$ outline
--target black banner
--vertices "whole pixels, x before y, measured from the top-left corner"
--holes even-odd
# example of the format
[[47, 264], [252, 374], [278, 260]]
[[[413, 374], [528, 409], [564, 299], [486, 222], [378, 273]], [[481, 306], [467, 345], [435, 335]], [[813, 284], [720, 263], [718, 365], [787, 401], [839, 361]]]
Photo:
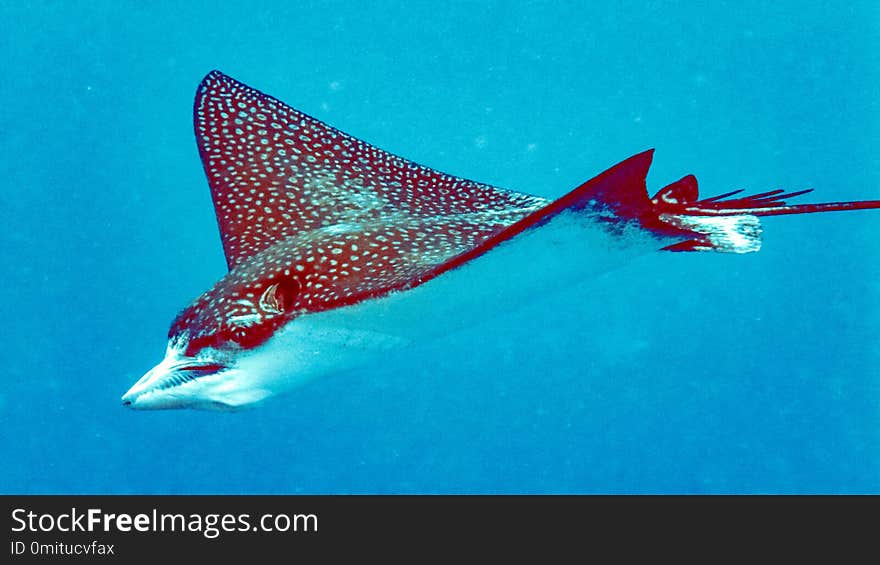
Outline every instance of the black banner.
[[659, 550], [682, 551], [710, 541], [727, 552], [759, 543], [807, 548], [841, 534], [841, 547], [853, 548], [869, 542], [876, 533], [877, 497], [482, 496], [3, 496], [5, 541], [3, 563], [59, 561], [128, 563], [167, 558], [172, 563], [182, 556], [196, 555], [201, 559], [246, 559], [259, 563], [284, 555], [285, 562], [301, 557], [341, 558], [354, 554], [363, 557], [409, 557], [418, 561], [430, 556], [463, 557], [478, 549], [496, 556], [529, 554], [551, 563], [550, 554], [573, 551], [592, 556], [600, 548], [614, 551], [616, 556]]

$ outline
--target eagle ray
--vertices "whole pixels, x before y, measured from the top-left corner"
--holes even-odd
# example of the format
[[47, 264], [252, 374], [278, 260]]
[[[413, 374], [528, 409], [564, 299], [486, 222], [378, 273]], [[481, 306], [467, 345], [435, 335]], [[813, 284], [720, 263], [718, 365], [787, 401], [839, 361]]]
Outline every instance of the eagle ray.
[[121, 401], [134, 409], [191, 408], [233, 410], [254, 404], [315, 378], [364, 365], [407, 344], [455, 330], [578, 281], [630, 257], [658, 250], [675, 252], [714, 251], [746, 254], [761, 249], [761, 216], [879, 208], [880, 201], [791, 205], [785, 201], [809, 192], [775, 190], [745, 197], [736, 191], [700, 200], [696, 178], [690, 174], [649, 196], [645, 179], [653, 157], [653, 149], [631, 156], [554, 201], [448, 175], [388, 153], [302, 113], [215, 70], [199, 84], [194, 105], [195, 137], [212, 196], [229, 272], [179, 314], [171, 324], [165, 358], [131, 387]]

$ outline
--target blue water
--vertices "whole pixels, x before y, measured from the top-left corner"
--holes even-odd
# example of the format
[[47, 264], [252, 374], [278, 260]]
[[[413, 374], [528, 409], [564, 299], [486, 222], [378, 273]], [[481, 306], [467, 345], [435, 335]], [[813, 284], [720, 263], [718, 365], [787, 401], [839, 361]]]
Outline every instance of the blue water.
[[752, 190], [818, 188], [813, 200], [880, 199], [880, 9], [871, 0], [840, 5], [800, 1], [687, 3], [488, 2], [259, 3], [192, 2], [144, 10], [131, 3], [3, 2], [2, 7], [0, 114], [2, 387], [0, 391], [0, 491], [7, 493], [753, 493], [880, 493], [880, 245], [880, 211], [767, 219], [762, 252], [746, 256], [659, 253], [486, 322], [484, 326], [403, 352], [374, 368], [314, 383], [260, 409], [234, 414], [185, 411], [142, 413], [123, 409], [119, 396], [164, 354], [166, 328], [177, 311], [224, 273], [225, 266], [208, 191], [193, 139], [191, 116], [195, 85], [214, 67], [375, 145], [447, 172], [544, 196], [558, 196], [623, 158], [656, 146], [651, 189], [694, 172], [706, 196], [742, 187]]

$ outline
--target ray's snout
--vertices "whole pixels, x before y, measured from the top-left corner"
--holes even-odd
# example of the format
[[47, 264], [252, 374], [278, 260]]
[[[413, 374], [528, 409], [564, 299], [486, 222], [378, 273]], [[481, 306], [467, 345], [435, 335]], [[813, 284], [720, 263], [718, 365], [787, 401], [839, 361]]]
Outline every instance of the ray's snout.
[[124, 406], [135, 408], [135, 403], [138, 397], [147, 390], [147, 384], [151, 379], [158, 366], [152, 369], [145, 374], [121, 396], [121, 401]]
[[146, 410], [190, 407], [195, 404], [202, 386], [200, 379], [220, 373], [225, 369], [224, 365], [218, 363], [199, 361], [170, 354], [157, 365], [140, 378], [121, 398], [122, 405], [133, 409]]
[[134, 409], [145, 409], [152, 408], [154, 403], [149, 401], [163, 390], [163, 381], [169, 381], [173, 374], [173, 368], [170, 372], [169, 368], [164, 361], [151, 369], [145, 374], [121, 397], [121, 401], [124, 406]]

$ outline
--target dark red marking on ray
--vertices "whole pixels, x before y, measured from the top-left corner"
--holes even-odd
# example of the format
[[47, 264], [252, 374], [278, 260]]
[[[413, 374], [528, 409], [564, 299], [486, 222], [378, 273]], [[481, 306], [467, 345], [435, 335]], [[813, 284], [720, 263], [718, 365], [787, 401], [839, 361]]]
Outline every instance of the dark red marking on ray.
[[267, 289], [267, 293], [271, 292], [272, 306], [281, 312], [291, 313], [295, 308], [296, 300], [302, 288], [301, 282], [293, 278], [283, 279], [283, 280]]
[[691, 252], [704, 250], [711, 245], [708, 241], [697, 239], [691, 239], [664, 247], [661, 250], [675, 252]]
[[696, 178], [692, 175], [687, 175], [681, 179], [664, 187], [656, 194], [652, 200], [653, 203], [671, 203], [690, 202], [695, 201], [698, 197], [698, 187]]
[[712, 202], [727, 198], [734, 195], [744, 192], [744, 189], [740, 189], [712, 197], [704, 199], [699, 202], [704, 203]]

